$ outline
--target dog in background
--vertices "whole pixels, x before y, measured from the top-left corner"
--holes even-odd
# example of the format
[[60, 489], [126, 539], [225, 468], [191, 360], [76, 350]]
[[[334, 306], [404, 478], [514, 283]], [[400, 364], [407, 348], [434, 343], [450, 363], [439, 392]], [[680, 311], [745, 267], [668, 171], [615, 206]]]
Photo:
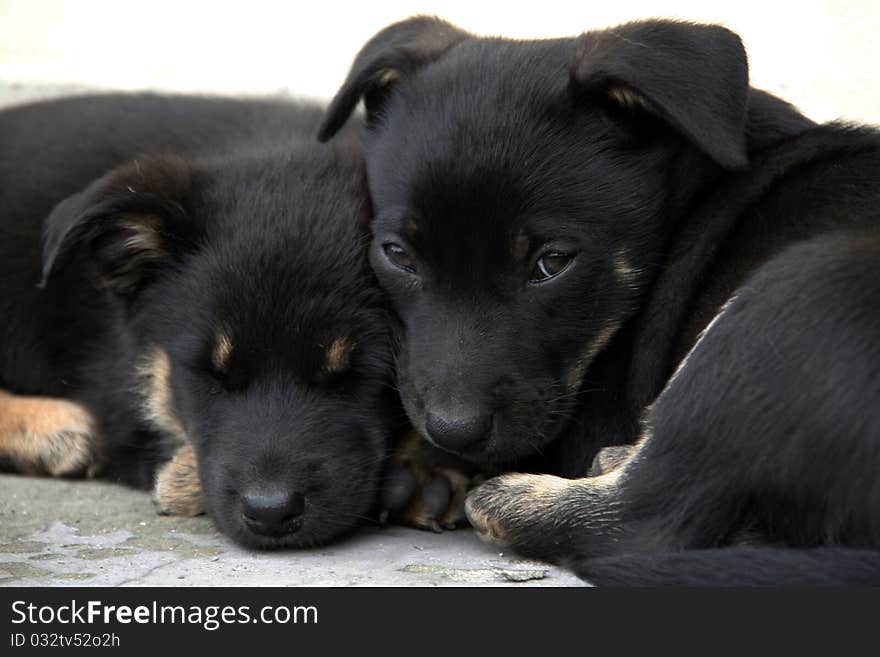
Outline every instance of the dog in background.
[[468, 516], [481, 534], [528, 555], [568, 564], [594, 583], [880, 583], [880, 277], [880, 135], [874, 128], [814, 124], [782, 100], [749, 86], [747, 58], [739, 37], [719, 26], [663, 21], [636, 22], [571, 38], [534, 41], [479, 38], [438, 19], [418, 16], [383, 29], [362, 48], [319, 129], [322, 141], [335, 135], [361, 98], [366, 106], [364, 142], [374, 214], [370, 260], [401, 321], [398, 378], [404, 406], [415, 428], [430, 442], [479, 464], [521, 471], [489, 480], [468, 497]]
[[401, 415], [393, 388], [393, 355], [387, 308], [365, 260], [369, 207], [360, 148], [355, 135], [328, 149], [312, 142], [322, 108], [284, 101], [242, 100], [144, 94], [77, 97], [16, 107], [0, 112], [0, 317], [0, 457], [8, 470], [62, 476], [92, 474], [139, 487], [151, 487], [162, 512], [189, 515], [207, 511], [222, 531], [243, 544], [256, 547], [309, 546], [336, 538], [375, 514], [384, 460]]

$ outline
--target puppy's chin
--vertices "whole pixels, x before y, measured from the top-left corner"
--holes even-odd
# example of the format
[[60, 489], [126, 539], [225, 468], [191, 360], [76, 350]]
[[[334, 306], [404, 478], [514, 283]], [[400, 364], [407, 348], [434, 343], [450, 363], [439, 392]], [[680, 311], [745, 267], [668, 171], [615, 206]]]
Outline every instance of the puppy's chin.
[[529, 435], [505, 432], [503, 428], [492, 433], [480, 449], [460, 453], [456, 455], [488, 470], [502, 470], [515, 467], [516, 464], [533, 457], [541, 456], [546, 445], [535, 435]]
[[219, 515], [208, 512], [221, 532], [239, 545], [246, 548], [260, 550], [300, 549], [320, 546], [342, 537], [358, 528], [361, 523], [341, 524], [322, 523], [320, 519], [314, 518], [307, 518], [303, 520], [302, 525], [293, 532], [277, 537], [257, 534], [250, 530], [245, 524], [242, 519], [229, 517], [228, 513]]
[[246, 548], [266, 551], [286, 549], [303, 549], [316, 547], [326, 544], [347, 534], [354, 530], [354, 526], [347, 528], [337, 528], [312, 531], [301, 529], [297, 532], [280, 537], [263, 536], [255, 534], [241, 525], [236, 533], [226, 532], [237, 544]]

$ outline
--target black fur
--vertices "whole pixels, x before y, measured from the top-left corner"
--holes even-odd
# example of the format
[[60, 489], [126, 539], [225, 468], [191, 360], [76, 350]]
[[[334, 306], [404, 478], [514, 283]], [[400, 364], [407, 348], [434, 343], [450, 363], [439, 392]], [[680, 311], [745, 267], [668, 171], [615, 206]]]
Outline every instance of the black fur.
[[[469, 514], [480, 530], [530, 555], [578, 564], [579, 571], [601, 583], [603, 569], [588, 560], [625, 553], [656, 554], [733, 545], [743, 540], [802, 548], [838, 546], [880, 548], [880, 490], [872, 473], [880, 467], [880, 323], [876, 269], [880, 212], [880, 135], [873, 129], [815, 125], [789, 105], [748, 85], [746, 55], [737, 37], [721, 27], [656, 21], [634, 23], [572, 39], [527, 42], [475, 37], [435, 19], [419, 18], [386, 28], [361, 51], [319, 134], [329, 138], [361, 94], [368, 102], [364, 141], [375, 216], [371, 262], [403, 322], [399, 378], [405, 407], [416, 428], [431, 440], [477, 462], [582, 478], [601, 447], [643, 440], [641, 449], [617, 472], [592, 482], [510, 477], [492, 480], [469, 496]], [[762, 580], [792, 581], [798, 570], [780, 567], [791, 553], [745, 552], [731, 560], [720, 557], [715, 583], [744, 583], [749, 560]], [[849, 573], [847, 558], [830, 549], [812, 554], [838, 582], [877, 581], [877, 559], [869, 555]], [[547, 281], [534, 282], [547, 254], [570, 256], [569, 265]], [[672, 376], [720, 308], [734, 299], [674, 380]], [[646, 562], [680, 569], [687, 559], [650, 557]], [[694, 558], [708, 564], [712, 551]]]
[[[390, 392], [393, 366], [387, 312], [365, 258], [369, 207], [358, 140], [352, 133], [333, 149], [310, 143], [321, 108], [288, 102], [146, 95], [113, 95], [73, 98], [12, 108], [0, 113], [0, 251], [0, 389], [19, 394], [58, 397], [79, 401], [97, 418], [96, 447], [100, 475], [136, 486], [151, 487], [157, 466], [181, 446], [180, 426], [196, 453], [208, 512], [223, 531], [244, 544], [261, 547], [302, 546], [325, 542], [364, 522], [372, 511], [395, 408]], [[306, 504], [300, 516], [267, 533], [253, 532], [243, 518], [242, 495], [302, 494]], [[151, 371], [164, 353], [170, 365], [167, 413], [150, 411]], [[327, 350], [338, 337], [347, 341], [342, 366], [327, 369]], [[45, 249], [41, 245], [41, 228], [45, 219]], [[228, 340], [217, 356], [220, 337]]]

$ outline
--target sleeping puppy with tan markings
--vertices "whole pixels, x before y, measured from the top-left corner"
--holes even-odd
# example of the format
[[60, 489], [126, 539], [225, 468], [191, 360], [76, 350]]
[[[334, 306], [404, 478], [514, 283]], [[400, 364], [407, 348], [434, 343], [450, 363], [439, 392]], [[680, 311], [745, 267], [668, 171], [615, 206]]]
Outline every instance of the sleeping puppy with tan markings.
[[94, 475], [153, 490], [162, 512], [189, 515], [207, 511], [222, 531], [243, 544], [256, 547], [308, 546], [329, 541], [374, 518], [385, 456], [400, 416], [393, 388], [392, 342], [385, 305], [369, 270], [365, 251], [369, 210], [359, 146], [352, 137], [331, 148], [312, 143], [320, 108], [287, 102], [179, 97], [110, 95], [66, 99], [12, 108], [0, 113], [0, 317], [0, 458], [8, 471], [63, 476]]
[[749, 86], [746, 53], [738, 36], [722, 27], [658, 20], [635, 22], [570, 38], [530, 41], [478, 37], [436, 18], [417, 17], [384, 28], [362, 48], [327, 114], [319, 136], [329, 140], [362, 98], [366, 108], [364, 144], [374, 215], [371, 263], [401, 320], [398, 384], [409, 419], [426, 440], [474, 462], [513, 471], [490, 480], [468, 495], [468, 517], [483, 536], [522, 553], [568, 565], [598, 584], [669, 584], [880, 583], [880, 283], [880, 131], [867, 127], [814, 124], [782, 100]]

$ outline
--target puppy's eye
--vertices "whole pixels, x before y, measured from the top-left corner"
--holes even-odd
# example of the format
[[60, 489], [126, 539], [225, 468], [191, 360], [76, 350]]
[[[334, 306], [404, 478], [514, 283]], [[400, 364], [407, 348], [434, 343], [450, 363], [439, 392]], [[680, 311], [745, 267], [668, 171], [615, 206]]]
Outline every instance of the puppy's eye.
[[397, 267], [411, 273], [415, 273], [416, 269], [415, 261], [400, 244], [390, 242], [383, 245], [383, 249], [386, 256], [391, 263]]
[[567, 268], [573, 259], [572, 255], [556, 251], [548, 251], [541, 255], [536, 262], [529, 279], [529, 283], [537, 283], [545, 281], [555, 277]]

